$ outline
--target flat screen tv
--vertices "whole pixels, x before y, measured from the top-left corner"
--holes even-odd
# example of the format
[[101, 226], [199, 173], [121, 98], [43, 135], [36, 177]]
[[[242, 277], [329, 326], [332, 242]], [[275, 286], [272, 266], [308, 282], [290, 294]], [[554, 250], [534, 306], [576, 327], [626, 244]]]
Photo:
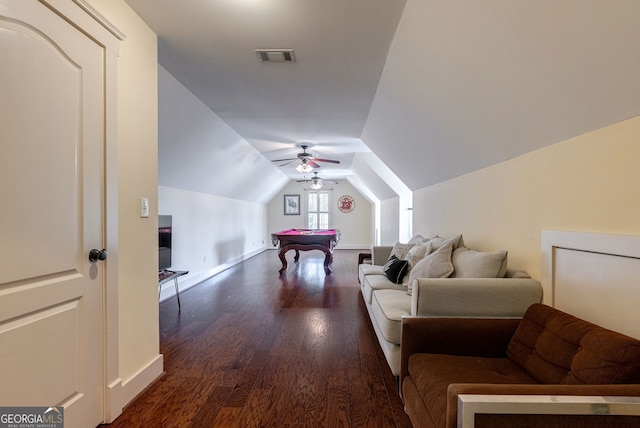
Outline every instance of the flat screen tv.
[[159, 231], [158, 235], [159, 249], [159, 271], [163, 271], [170, 268], [172, 263], [172, 215], [158, 215], [158, 227]]

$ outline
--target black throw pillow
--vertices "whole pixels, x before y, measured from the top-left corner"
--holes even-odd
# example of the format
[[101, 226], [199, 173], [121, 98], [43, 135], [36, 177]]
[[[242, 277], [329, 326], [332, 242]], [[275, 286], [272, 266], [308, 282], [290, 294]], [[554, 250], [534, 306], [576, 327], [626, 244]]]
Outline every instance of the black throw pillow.
[[406, 260], [399, 259], [393, 254], [384, 265], [384, 272], [386, 277], [392, 282], [397, 284], [401, 284], [404, 277], [407, 272], [408, 268], [408, 261]]

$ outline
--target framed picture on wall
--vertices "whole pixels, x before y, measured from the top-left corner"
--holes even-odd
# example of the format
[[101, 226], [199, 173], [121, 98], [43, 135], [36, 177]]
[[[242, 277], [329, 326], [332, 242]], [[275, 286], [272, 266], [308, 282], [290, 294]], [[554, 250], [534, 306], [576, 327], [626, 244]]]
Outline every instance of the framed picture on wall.
[[284, 215], [300, 215], [300, 197], [299, 193], [294, 195], [284, 195]]

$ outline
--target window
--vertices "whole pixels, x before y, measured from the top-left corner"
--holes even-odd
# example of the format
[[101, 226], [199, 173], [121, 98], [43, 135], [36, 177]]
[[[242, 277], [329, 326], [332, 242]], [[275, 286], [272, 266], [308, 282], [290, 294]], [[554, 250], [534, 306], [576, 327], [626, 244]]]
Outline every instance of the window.
[[307, 227], [311, 229], [329, 229], [329, 191], [309, 191], [307, 195], [307, 214], [308, 218], [307, 223]]

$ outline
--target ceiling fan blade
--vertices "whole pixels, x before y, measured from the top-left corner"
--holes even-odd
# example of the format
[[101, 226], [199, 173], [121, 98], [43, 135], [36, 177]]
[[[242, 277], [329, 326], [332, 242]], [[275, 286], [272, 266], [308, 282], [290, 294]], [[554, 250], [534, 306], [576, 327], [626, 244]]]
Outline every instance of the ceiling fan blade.
[[313, 180], [296, 180], [296, 182], [310, 182]]
[[321, 166], [313, 161], [314, 160], [309, 159], [308, 161], [307, 159], [307, 164], [314, 168], [318, 168]]
[[291, 158], [279, 159], [271, 160], [271, 162], [281, 162], [297, 160], [299, 158], [295, 157], [297, 158]]
[[340, 161], [337, 160], [327, 159], [313, 157], [312, 159], [315, 161], [321, 162], [325, 162], [337, 164], [340, 164]]
[[325, 183], [338, 184], [338, 182], [334, 181], [324, 180], [320, 180], [323, 181]]
[[[294, 161], [292, 160], [288, 160], [290, 161], [287, 161], [284, 163], [280, 165], [277, 166], [281, 167], [285, 166], [291, 163], [292, 162]], [[275, 160], [274, 162], [276, 162]]]

